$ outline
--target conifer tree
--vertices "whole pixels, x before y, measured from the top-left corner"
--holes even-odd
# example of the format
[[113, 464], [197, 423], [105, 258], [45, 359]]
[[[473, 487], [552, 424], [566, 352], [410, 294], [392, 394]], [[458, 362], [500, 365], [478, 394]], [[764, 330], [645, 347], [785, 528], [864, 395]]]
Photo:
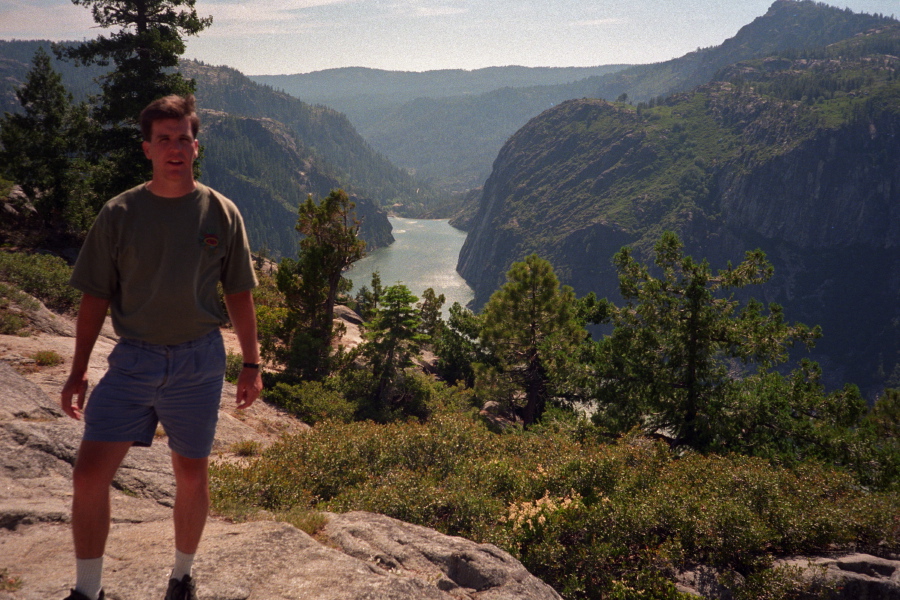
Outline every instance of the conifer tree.
[[574, 352], [587, 334], [577, 319], [575, 296], [571, 288], [566, 286], [561, 287], [550, 263], [533, 254], [522, 262], [514, 263], [507, 274], [507, 282], [491, 296], [483, 311], [481, 319], [481, 340], [496, 360], [496, 365], [480, 367], [476, 387], [498, 386], [504, 389], [507, 402], [516, 402], [510, 396], [524, 395], [524, 405], [520, 411], [526, 427], [539, 421], [553, 392], [554, 382], [559, 380]]
[[369, 321], [375, 316], [383, 291], [379, 271], [372, 272], [370, 283], [371, 287], [363, 286], [359, 289], [354, 299], [356, 303], [356, 312], [361, 316], [364, 321]]
[[92, 219], [95, 206], [85, 176], [86, 138], [89, 126], [86, 105], [73, 105], [72, 95], [63, 86], [60, 75], [52, 68], [50, 56], [40, 47], [33, 57], [33, 62], [24, 84], [15, 94], [23, 109], [23, 114], [6, 114], [0, 124], [0, 166], [7, 177], [19, 184], [46, 225], [56, 232], [80, 233], [86, 230]]
[[725, 417], [728, 392], [741, 375], [739, 369], [754, 367], [763, 372], [788, 359], [788, 349], [797, 342], [811, 346], [821, 332], [801, 324], [787, 325], [781, 307], [772, 303], [766, 311], [761, 303], [752, 299], [741, 309], [733, 291], [769, 280], [773, 270], [762, 251], [747, 252], [744, 262], [714, 274], [707, 262], [697, 262], [682, 253], [682, 244], [676, 234], [666, 231], [655, 246], [655, 271], [637, 261], [627, 246], [614, 256], [625, 304], [620, 307], [610, 305], [607, 314], [615, 330], [598, 345], [597, 397], [601, 403], [597, 417], [614, 429], [622, 431], [635, 426], [673, 435], [677, 443], [705, 449], [715, 444], [716, 432]]
[[71, 59], [81, 64], [115, 65], [109, 73], [100, 78], [101, 94], [94, 105], [94, 117], [103, 127], [96, 150], [106, 161], [104, 189], [97, 191], [103, 196], [112, 196], [149, 178], [149, 165], [141, 151], [141, 138], [137, 123], [140, 111], [152, 101], [165, 95], [194, 93], [194, 83], [185, 79], [176, 71], [178, 60], [185, 50], [184, 36], [195, 35], [212, 24], [212, 17], [199, 17], [194, 7], [196, 0], [71, 0], [74, 4], [91, 9], [94, 20], [101, 28], [115, 30], [112, 34], [71, 46], [57, 46], [55, 50], [59, 57]]
[[488, 364], [491, 360], [479, 343], [480, 317], [456, 301], [449, 309], [448, 319], [441, 327], [439, 336], [433, 341], [435, 354], [437, 355], [437, 369], [442, 378], [450, 384], [461, 382], [470, 387], [474, 386], [475, 380], [474, 364]]
[[441, 318], [441, 310], [445, 302], [445, 297], [443, 293], [439, 295], [431, 288], [426, 288], [422, 294], [422, 301], [418, 306], [421, 316], [421, 331], [426, 335], [433, 340], [440, 336], [443, 326], [443, 322]]
[[278, 288], [285, 295], [289, 313], [282, 334], [285, 345], [285, 354], [282, 358], [290, 373], [304, 379], [317, 380], [327, 376], [330, 370], [331, 346], [333, 331], [334, 306], [343, 281], [343, 273], [355, 262], [364, 256], [365, 242], [358, 238], [359, 224], [350, 216], [354, 205], [343, 190], [334, 190], [317, 205], [310, 195], [300, 207], [296, 229], [303, 235], [297, 260], [285, 259], [280, 263], [277, 275]]
[[380, 305], [373, 320], [365, 324], [367, 343], [364, 352], [370, 361], [374, 377], [377, 383], [374, 398], [379, 413], [383, 413], [389, 402], [391, 389], [401, 371], [413, 364], [413, 360], [429, 337], [421, 332], [422, 322], [421, 312], [415, 305], [418, 299], [405, 285], [397, 284], [386, 288], [381, 298]]

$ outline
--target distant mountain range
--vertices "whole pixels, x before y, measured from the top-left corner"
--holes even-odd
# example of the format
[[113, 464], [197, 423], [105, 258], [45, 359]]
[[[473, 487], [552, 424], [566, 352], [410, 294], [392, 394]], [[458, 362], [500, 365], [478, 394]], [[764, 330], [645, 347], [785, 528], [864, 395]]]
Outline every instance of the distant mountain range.
[[475, 289], [477, 307], [501, 284], [511, 264], [534, 252], [551, 261], [562, 281], [582, 295], [590, 291], [618, 300], [618, 281], [610, 259], [622, 245], [631, 245], [645, 261], [663, 230], [677, 231], [692, 256], [708, 259], [715, 269], [741, 261], [744, 251], [762, 247], [775, 267], [775, 279], [755, 293], [783, 305], [789, 319], [822, 326], [825, 334], [813, 356], [823, 362], [831, 384], [857, 383], [870, 393], [887, 384], [900, 386], [900, 25], [896, 20], [855, 15], [820, 4], [778, 0], [766, 15], [740, 31], [741, 41], [723, 44], [753, 55], [752, 40], [767, 48], [775, 32], [789, 32], [797, 40], [818, 39], [822, 29], [806, 34], [823, 23], [848, 38], [825, 45], [797, 47], [719, 68], [718, 75], [704, 86], [633, 106], [596, 99], [571, 100], [536, 117], [510, 139], [497, 157], [460, 256], [459, 271]]
[[529, 67], [517, 66], [493, 67], [471, 70], [454, 69], [419, 72], [391, 71], [359, 67], [338, 68], [293, 75], [261, 75], [249, 77], [254, 81], [271, 86], [311, 103], [328, 105], [348, 114], [358, 114], [367, 110], [378, 111], [421, 98], [441, 98], [478, 95], [504, 88], [518, 88], [564, 84], [621, 70], [628, 65], [607, 65], [591, 67]]
[[[489, 173], [491, 163], [505, 140], [535, 115], [560, 102], [593, 92], [595, 78], [620, 71], [628, 65], [606, 65], [593, 67], [561, 68], [495, 67], [473, 70], [442, 70], [417, 73], [358, 68], [340, 68], [304, 74], [251, 76], [252, 80], [280, 89], [306, 102], [328, 106], [345, 113], [360, 133], [379, 151], [420, 179], [447, 192], [461, 192], [481, 185]], [[582, 87], [576, 82], [591, 81]]]
[[355, 68], [337, 69], [297, 75], [255, 76], [250, 79], [281, 89], [307, 102], [323, 104], [345, 113], [363, 137], [379, 152], [428, 183], [445, 191], [460, 192], [481, 186], [489, 174], [494, 159], [507, 139], [536, 115], [566, 100], [588, 97], [614, 100], [625, 94], [635, 103], [681, 91], [709, 82], [718, 70], [739, 61], [763, 56], [789, 48], [822, 46], [833, 43], [876, 25], [882, 18], [833, 8], [810, 1], [777, 0], [766, 15], [753, 21], [719, 46], [699, 50], [676, 59], [650, 65], [613, 65], [582, 69], [532, 69], [509, 67], [464, 71], [457, 70], [408, 73]]

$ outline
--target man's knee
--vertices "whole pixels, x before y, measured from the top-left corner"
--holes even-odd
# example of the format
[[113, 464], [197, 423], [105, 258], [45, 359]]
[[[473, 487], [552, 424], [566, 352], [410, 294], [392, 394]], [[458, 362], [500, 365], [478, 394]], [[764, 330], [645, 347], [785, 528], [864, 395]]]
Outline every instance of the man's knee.
[[187, 458], [174, 452], [173, 451], [172, 456], [173, 468], [176, 481], [176, 486], [180, 489], [185, 489], [204, 490], [208, 488], [208, 472], [209, 462], [208, 458], [195, 459]]
[[82, 441], [78, 453], [73, 471], [73, 491], [76, 495], [97, 493], [107, 491], [124, 457], [131, 445], [130, 443], [121, 443], [86, 441]]

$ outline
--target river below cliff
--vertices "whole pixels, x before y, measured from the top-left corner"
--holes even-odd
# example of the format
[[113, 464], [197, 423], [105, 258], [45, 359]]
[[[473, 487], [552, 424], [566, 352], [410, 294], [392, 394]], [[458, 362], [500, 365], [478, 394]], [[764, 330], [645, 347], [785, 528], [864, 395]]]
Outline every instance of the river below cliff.
[[384, 287], [401, 283], [408, 287], [419, 298], [425, 289], [432, 288], [438, 294], [444, 294], [446, 300], [443, 311], [445, 319], [450, 306], [456, 301], [465, 306], [474, 296], [473, 291], [456, 271], [457, 259], [467, 233], [450, 226], [447, 220], [413, 219], [390, 217], [395, 241], [391, 245], [375, 250], [356, 263], [346, 275], [353, 283], [353, 293], [363, 286], [370, 287], [372, 273], [378, 271]]

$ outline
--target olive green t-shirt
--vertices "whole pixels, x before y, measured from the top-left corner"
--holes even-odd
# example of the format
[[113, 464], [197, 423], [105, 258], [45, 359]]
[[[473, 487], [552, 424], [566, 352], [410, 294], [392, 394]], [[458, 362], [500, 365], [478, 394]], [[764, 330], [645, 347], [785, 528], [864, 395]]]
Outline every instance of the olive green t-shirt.
[[166, 198], [155, 195], [143, 184], [125, 192], [107, 202], [98, 215], [79, 254], [70, 282], [74, 287], [87, 294], [109, 300], [114, 328], [119, 336], [155, 344], [174, 345], [200, 338], [227, 321], [217, 293], [217, 283], [221, 281], [225, 295], [252, 289], [257, 284], [242, 218], [233, 202], [200, 183], [191, 194], [177, 198]]

